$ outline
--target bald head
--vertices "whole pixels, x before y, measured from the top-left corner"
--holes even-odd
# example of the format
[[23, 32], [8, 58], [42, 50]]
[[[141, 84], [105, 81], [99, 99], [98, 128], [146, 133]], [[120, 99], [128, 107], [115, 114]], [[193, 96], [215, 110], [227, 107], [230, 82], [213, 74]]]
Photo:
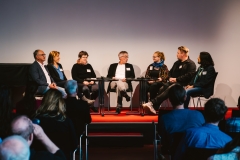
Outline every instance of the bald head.
[[29, 136], [33, 133], [34, 128], [32, 123], [30, 119], [25, 116], [19, 116], [17, 117], [12, 121], [11, 126], [11, 130], [14, 135], [18, 135], [22, 137], [28, 141], [29, 140]]
[[30, 151], [29, 146], [26, 140], [25, 141], [22, 137], [16, 135], [5, 138], [0, 145], [0, 159], [3, 160], [28, 160], [30, 156]]

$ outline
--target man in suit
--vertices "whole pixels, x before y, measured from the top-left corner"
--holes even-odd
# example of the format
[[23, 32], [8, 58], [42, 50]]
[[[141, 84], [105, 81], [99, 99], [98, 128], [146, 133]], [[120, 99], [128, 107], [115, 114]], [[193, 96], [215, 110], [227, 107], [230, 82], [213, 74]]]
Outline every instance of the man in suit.
[[35, 50], [33, 53], [35, 60], [29, 69], [29, 76], [30, 82], [32, 82], [36, 87], [37, 85], [37, 93], [43, 94], [47, 92], [47, 90], [52, 89], [56, 89], [60, 91], [62, 94], [64, 99], [65, 97], [66, 99], [67, 95], [64, 88], [59, 87], [55, 84], [53, 80], [50, 76], [46, 66], [45, 67], [44, 62], [46, 58], [46, 54], [41, 50]]
[[109, 93], [110, 89], [116, 89], [117, 95], [117, 105], [116, 112], [119, 113], [121, 112], [122, 102], [122, 97], [126, 97], [126, 101], [130, 101], [130, 97], [128, 95], [126, 91], [127, 89], [132, 90], [132, 88], [131, 81], [127, 81], [126, 78], [135, 78], [135, 75], [134, 70], [132, 64], [127, 63], [128, 59], [128, 52], [124, 51], [122, 51], [118, 54], [119, 60], [119, 61], [120, 62], [111, 64], [109, 68], [107, 77], [112, 79], [115, 81], [113, 81], [109, 84], [108, 91]]

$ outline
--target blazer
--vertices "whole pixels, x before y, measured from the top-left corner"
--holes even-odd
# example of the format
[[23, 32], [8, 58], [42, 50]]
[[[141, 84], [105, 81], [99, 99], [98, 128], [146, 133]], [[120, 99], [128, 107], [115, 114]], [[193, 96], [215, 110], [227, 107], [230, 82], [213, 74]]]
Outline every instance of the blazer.
[[[49, 85], [47, 82], [45, 75], [41, 67], [37, 61], [34, 61], [36, 62], [32, 62], [34, 63], [30, 65], [29, 70], [29, 80], [31, 85], [35, 86], [39, 93], [43, 93]], [[49, 74], [51, 80], [51, 83], [55, 82], [54, 81]], [[48, 67], [44, 66], [46, 69], [48, 73], [49, 73], [47, 68]]]
[[61, 67], [62, 71], [61, 70], [62, 74], [63, 72], [64, 80], [61, 80], [57, 71], [54, 67], [53, 65], [49, 64], [47, 66], [49, 72], [51, 76], [55, 82], [61, 82], [67, 80], [67, 79], [63, 71], [62, 65], [59, 63], [58, 64], [60, 69]]
[[215, 68], [213, 66], [209, 65], [210, 66], [203, 67], [203, 70], [198, 78], [194, 84], [194, 80], [201, 66], [198, 69], [195, 73], [195, 75], [192, 79], [190, 85], [193, 85], [195, 87], [199, 87], [203, 89], [204, 96], [205, 98], [209, 98], [213, 94], [214, 84], [216, 76]]
[[[135, 78], [134, 68], [133, 68], [132, 64], [126, 63], [125, 66], [125, 78]], [[116, 70], [118, 65], [118, 63], [114, 63], [110, 65], [108, 72], [107, 78], [110, 78], [115, 77]], [[129, 88], [129, 90], [133, 91], [131, 81], [127, 81]], [[108, 88], [107, 92], [109, 92], [111, 88], [110, 87], [110, 82]], [[130, 70], [128, 69], [126, 68], [130, 68]]]

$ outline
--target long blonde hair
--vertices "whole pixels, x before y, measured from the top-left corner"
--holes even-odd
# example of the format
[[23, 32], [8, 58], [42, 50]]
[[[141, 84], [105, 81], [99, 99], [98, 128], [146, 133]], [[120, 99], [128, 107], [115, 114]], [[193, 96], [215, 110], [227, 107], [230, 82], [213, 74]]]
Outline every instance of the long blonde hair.
[[63, 100], [61, 92], [58, 92], [60, 91], [53, 89], [51, 89], [47, 91], [42, 100], [42, 104], [40, 106], [37, 110], [35, 114], [35, 117], [39, 115], [41, 116], [50, 117], [56, 117], [60, 115], [59, 121], [64, 121], [66, 118], [66, 114], [65, 116], [66, 109], [64, 100]]

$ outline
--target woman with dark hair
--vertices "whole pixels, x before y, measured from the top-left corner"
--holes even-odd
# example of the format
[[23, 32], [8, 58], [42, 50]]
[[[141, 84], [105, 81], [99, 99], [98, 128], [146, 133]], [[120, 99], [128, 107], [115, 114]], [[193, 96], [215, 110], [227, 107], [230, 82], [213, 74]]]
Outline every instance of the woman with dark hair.
[[40, 120], [40, 125], [49, 138], [63, 151], [68, 159], [70, 159], [70, 156], [77, 147], [77, 139], [75, 130], [72, 122], [68, 117], [67, 118], [65, 113], [66, 111], [64, 98], [63, 100], [62, 95], [58, 90], [56, 90], [51, 89], [47, 91], [42, 100], [42, 103], [35, 113], [34, 118], [36, 118]]
[[147, 78], [155, 79], [154, 81], [152, 80], [147, 82], [148, 87], [147, 92], [148, 100], [153, 99], [157, 96], [159, 89], [163, 86], [163, 82], [167, 82], [168, 76], [168, 69], [166, 65], [164, 64], [165, 58], [164, 53], [162, 52], [156, 51], [153, 55], [153, 63], [148, 66], [145, 76]]
[[214, 83], [216, 75], [214, 64], [213, 60], [211, 56], [208, 52], [200, 52], [200, 54], [198, 58], [198, 64], [200, 64], [200, 65], [195, 74], [195, 75], [189, 84], [185, 87], [186, 91], [186, 99], [184, 104], [184, 108], [188, 108], [190, 97], [194, 95], [204, 95], [205, 98], [209, 98], [211, 95], [211, 91], [212, 91], [214, 87]]
[[[89, 55], [88, 54], [86, 51], [80, 51], [78, 55], [79, 59], [77, 63], [73, 65], [71, 72], [72, 74], [72, 78], [78, 82], [78, 96], [82, 97], [81, 96], [83, 93], [83, 98], [81, 99], [90, 102], [89, 100], [95, 100], [98, 96], [98, 85], [93, 81], [87, 81], [84, 79], [89, 78], [96, 78], [96, 75], [92, 67], [88, 62], [87, 60]], [[90, 108], [95, 112], [97, 112], [96, 108], [93, 105], [93, 103], [89, 103]]]
[[57, 86], [64, 87], [64, 85], [67, 79], [65, 75], [61, 64], [59, 63], [60, 59], [60, 52], [56, 51], [51, 51], [49, 54], [48, 59], [48, 63], [47, 67], [51, 76], [57, 85]]
[[8, 136], [8, 132], [9, 126], [12, 120], [15, 116], [15, 114], [13, 112], [13, 108], [11, 96], [11, 89], [7, 86], [4, 85], [0, 86], [0, 138], [6, 138], [4, 137]]

